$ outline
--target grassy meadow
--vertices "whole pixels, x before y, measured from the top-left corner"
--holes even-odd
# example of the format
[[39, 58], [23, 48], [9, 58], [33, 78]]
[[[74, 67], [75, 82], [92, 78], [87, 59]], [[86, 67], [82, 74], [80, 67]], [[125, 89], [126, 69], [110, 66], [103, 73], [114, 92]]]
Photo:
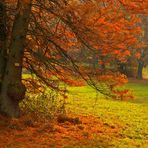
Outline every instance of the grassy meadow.
[[79, 87], [74, 87], [70, 89], [70, 93], [71, 93], [69, 101], [69, 110], [79, 114], [92, 115], [93, 115], [102, 120], [106, 126], [112, 127], [115, 128], [115, 127], [120, 129], [118, 133], [114, 133], [112, 136], [108, 135], [103, 135], [101, 136], [105, 136], [108, 144], [113, 147], [141, 147], [145, 148], [148, 147], [148, 79], [146, 82], [140, 81], [136, 81], [131, 80], [125, 87], [130, 89], [134, 91], [135, 99], [131, 101], [117, 101], [103, 98], [101, 95], [97, 94], [94, 90], [87, 86], [85, 87], [77, 88]]
[[[135, 96], [135, 100], [123, 101], [115, 100], [107, 98], [98, 93], [89, 86], [75, 87], [69, 87], [68, 99], [66, 97], [66, 105], [67, 115], [71, 117], [77, 117], [76, 120], [71, 120], [62, 123], [49, 120], [51, 119], [36, 119], [36, 115], [33, 113], [22, 116], [20, 120], [15, 120], [1, 119], [0, 124], [0, 147], [4, 147], [17, 148], [17, 147], [24, 148], [32, 147], [39, 148], [101, 148], [148, 148], [148, 79], [140, 80], [130, 79], [127, 85], [123, 86], [131, 90], [132, 90]], [[47, 111], [52, 102], [49, 102], [48, 98], [41, 96], [40, 95], [38, 99], [35, 95], [32, 96], [29, 94], [32, 99], [28, 104], [37, 109], [43, 109], [41, 113], [50, 113]], [[26, 78], [30, 77], [29, 75], [25, 75], [22, 77]], [[80, 119], [81, 122], [76, 123], [77, 119]], [[6, 136], [6, 139], [2, 138]], [[45, 107], [44, 109], [41, 107]]]
[[[90, 87], [89, 86], [75, 87], [69, 87], [69, 92], [68, 97], [66, 101], [67, 103], [66, 108], [68, 113], [77, 114], [75, 115], [93, 116], [101, 121], [106, 128], [117, 129], [118, 129], [118, 131], [109, 133], [104, 131], [98, 134], [94, 133], [95, 138], [93, 140], [93, 145], [97, 146], [96, 147], [100, 145], [100, 139], [102, 139], [101, 143], [102, 147], [117, 147], [126, 148], [138, 147], [147, 148], [148, 146], [148, 79], [140, 80], [133, 79], [129, 79], [129, 82], [123, 87], [130, 89], [133, 93], [135, 97], [134, 100], [124, 101], [114, 100], [106, 98], [102, 95], [98, 93]], [[144, 68], [144, 76], [147, 76], [148, 71]], [[91, 144], [87, 147], [94, 147], [92, 146], [91, 146], [92, 142], [88, 141], [87, 145]], [[76, 145], [79, 147], [79, 144]]]

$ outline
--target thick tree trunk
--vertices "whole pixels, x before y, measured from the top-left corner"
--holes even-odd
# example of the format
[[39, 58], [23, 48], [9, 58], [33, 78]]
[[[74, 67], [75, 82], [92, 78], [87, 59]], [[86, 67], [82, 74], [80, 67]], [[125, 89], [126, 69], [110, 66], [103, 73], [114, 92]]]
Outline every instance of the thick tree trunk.
[[7, 50], [6, 52], [7, 49], [6, 48], [6, 13], [5, 4], [3, 0], [0, 0], [0, 93], [1, 91], [1, 85], [4, 75], [6, 63]]
[[20, 110], [19, 107], [19, 101], [23, 99], [25, 95], [25, 91], [26, 91], [25, 87], [22, 83], [21, 81], [22, 69], [22, 65], [24, 52], [26, 33], [27, 33], [29, 17], [31, 10], [31, 0], [19, 0], [18, 3], [17, 9], [17, 14], [15, 18], [12, 30], [12, 34], [10, 48], [10, 53], [9, 53], [7, 62], [5, 72], [4, 78], [2, 82], [1, 91], [0, 97], [1, 111], [2, 112], [7, 115], [11, 117], [19, 117]]

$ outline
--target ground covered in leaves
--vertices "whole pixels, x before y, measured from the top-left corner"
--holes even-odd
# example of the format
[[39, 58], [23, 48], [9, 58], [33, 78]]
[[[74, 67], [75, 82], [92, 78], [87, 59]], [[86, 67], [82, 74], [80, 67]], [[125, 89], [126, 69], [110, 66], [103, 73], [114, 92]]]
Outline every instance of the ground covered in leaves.
[[76, 115], [70, 115], [70, 117], [66, 117], [66, 119], [62, 117], [58, 118], [57, 120], [45, 119], [40, 119], [34, 114], [29, 114], [24, 116], [20, 119], [11, 119], [5, 118], [1, 116], [0, 119], [0, 147], [10, 147], [8, 148], [23, 147], [46, 147], [69, 147], [107, 147], [115, 144], [111, 143], [112, 137], [116, 138], [120, 138], [119, 131], [121, 130], [122, 126], [117, 124], [111, 126], [106, 123], [104, 123], [98, 118], [96, 118], [92, 116], [84, 116], [80, 115], [78, 118]]

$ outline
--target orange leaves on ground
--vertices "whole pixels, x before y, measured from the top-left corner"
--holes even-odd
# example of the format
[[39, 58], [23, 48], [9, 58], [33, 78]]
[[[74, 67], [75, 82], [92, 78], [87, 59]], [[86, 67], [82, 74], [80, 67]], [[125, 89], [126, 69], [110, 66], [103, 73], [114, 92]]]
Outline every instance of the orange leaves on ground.
[[[107, 137], [113, 136], [117, 136], [117, 134], [121, 128], [120, 124], [111, 125], [104, 123], [99, 119], [92, 116], [77, 116], [81, 122], [82, 123], [77, 124], [67, 121], [60, 123], [54, 120], [40, 119], [37, 120], [36, 115], [32, 114], [29, 114], [25, 116], [18, 120], [16, 119], [9, 120], [11, 119], [4, 118], [0, 116], [0, 147], [6, 146], [9, 147], [38, 147], [43, 146], [47, 147], [54, 146], [58, 147], [65, 146], [71, 146], [78, 143], [85, 146], [90, 141], [96, 140], [96, 137], [100, 138], [105, 135], [109, 136]], [[76, 115], [75, 115], [70, 114], [70, 118], [75, 118]]]

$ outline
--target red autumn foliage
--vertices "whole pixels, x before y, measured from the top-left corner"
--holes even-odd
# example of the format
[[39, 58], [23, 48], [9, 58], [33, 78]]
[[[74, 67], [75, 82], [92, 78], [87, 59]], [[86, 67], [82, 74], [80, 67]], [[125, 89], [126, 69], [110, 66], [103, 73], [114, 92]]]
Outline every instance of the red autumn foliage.
[[[24, 61], [24, 65], [27, 69], [31, 69], [39, 77], [45, 82], [47, 78], [48, 80], [53, 76], [69, 85], [74, 85], [78, 86], [84, 84], [78, 80], [77, 82], [75, 78], [73, 80], [73, 71], [79, 71], [81, 67], [78, 69], [72, 68], [75, 57], [70, 55], [75, 51], [79, 51], [83, 43], [90, 51], [88, 56], [92, 57], [92, 53], [96, 53], [98, 57], [98, 65], [104, 65], [109, 64], [111, 61], [118, 60], [122, 62], [125, 62], [132, 52], [131, 49], [141, 48], [143, 46], [138, 37], [142, 34], [142, 29], [136, 24], [141, 23], [137, 13], [146, 13], [146, 2], [141, 3], [140, 1], [126, 1], [122, 0], [114, 2], [115, 1], [102, 0], [100, 1], [96, 0], [96, 2], [88, 1], [84, 2], [76, 1], [71, 1], [64, 5], [63, 1], [60, 1], [63, 8], [57, 6], [54, 10], [54, 12], [47, 13], [45, 8], [48, 8], [48, 4], [42, 8], [44, 9], [33, 8], [34, 19], [38, 24], [42, 30], [37, 29], [37, 33], [40, 32], [41, 36], [36, 36], [36, 38], [30, 35], [27, 36], [28, 42], [29, 44], [26, 50]], [[80, 71], [82, 75], [88, 79], [87, 75], [82, 71]], [[49, 65], [43, 61], [50, 60]], [[49, 29], [48, 25], [53, 23]], [[28, 48], [32, 48], [31, 52]], [[29, 23], [32, 25], [33, 21]], [[57, 17], [59, 19], [57, 22]], [[71, 57], [73, 61], [71, 62]], [[65, 59], [68, 57], [68, 60]]]

